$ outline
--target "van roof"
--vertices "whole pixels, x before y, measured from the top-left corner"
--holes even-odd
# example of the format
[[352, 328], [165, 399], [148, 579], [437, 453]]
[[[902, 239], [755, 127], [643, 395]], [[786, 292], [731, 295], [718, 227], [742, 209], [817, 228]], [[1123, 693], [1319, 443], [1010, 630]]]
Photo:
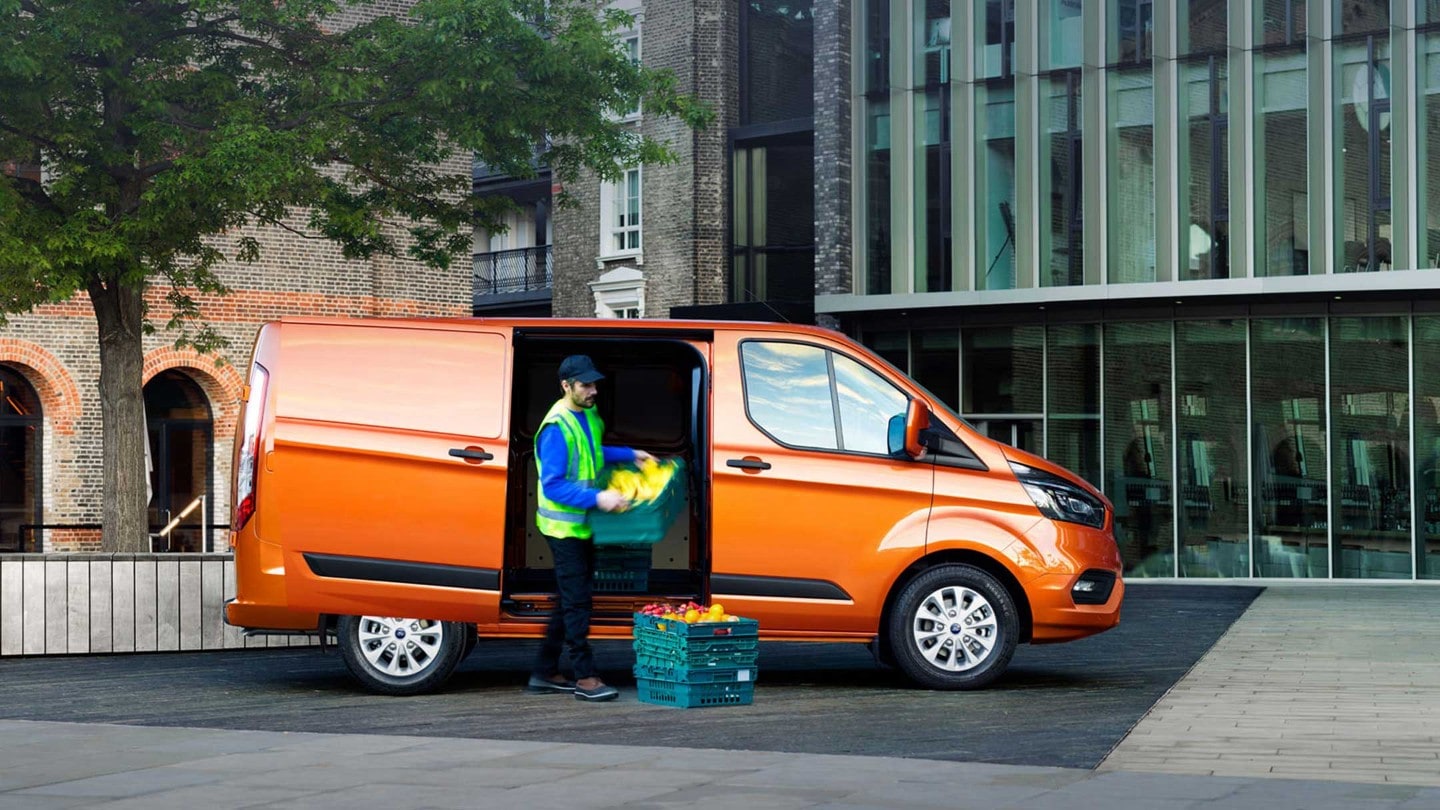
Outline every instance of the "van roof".
[[841, 335], [834, 330], [810, 324], [802, 324], [749, 321], [665, 319], [541, 318], [449, 317], [423, 318], [396, 318], [374, 317], [356, 318], [334, 317], [286, 316], [277, 320], [281, 323], [326, 324], [347, 326], [378, 325], [399, 328], [432, 328], [438, 325], [467, 327], [501, 327], [519, 329], [595, 329], [633, 332], [637, 331], [686, 329], [691, 330], [804, 333], [834, 337]]

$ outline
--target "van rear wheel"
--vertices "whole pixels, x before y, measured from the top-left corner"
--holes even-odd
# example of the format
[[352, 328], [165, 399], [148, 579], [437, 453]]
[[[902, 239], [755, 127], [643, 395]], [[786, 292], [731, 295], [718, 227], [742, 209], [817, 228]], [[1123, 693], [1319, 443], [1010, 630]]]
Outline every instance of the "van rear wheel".
[[434, 690], [448, 680], [466, 651], [466, 624], [409, 618], [370, 616], [343, 616], [337, 622], [337, 637], [344, 661], [351, 674], [368, 689], [377, 693], [397, 696], [418, 694]]
[[1006, 670], [1018, 642], [1018, 613], [1009, 592], [993, 575], [971, 565], [951, 564], [931, 568], [910, 581], [900, 593], [889, 620], [890, 647], [902, 672], [918, 685], [931, 689], [958, 690], [983, 688], [997, 679]]

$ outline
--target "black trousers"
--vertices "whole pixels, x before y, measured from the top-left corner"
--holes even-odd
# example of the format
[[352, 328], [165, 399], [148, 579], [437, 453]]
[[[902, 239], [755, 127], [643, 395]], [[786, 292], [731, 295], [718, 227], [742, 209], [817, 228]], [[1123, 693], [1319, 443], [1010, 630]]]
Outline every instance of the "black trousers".
[[588, 636], [592, 612], [592, 582], [595, 560], [594, 547], [592, 541], [569, 538], [563, 539], [545, 536], [552, 553], [559, 605], [551, 615], [535, 666], [534, 674], [547, 679], [559, 673], [559, 661], [562, 648], [567, 646], [575, 680], [596, 676], [594, 661]]

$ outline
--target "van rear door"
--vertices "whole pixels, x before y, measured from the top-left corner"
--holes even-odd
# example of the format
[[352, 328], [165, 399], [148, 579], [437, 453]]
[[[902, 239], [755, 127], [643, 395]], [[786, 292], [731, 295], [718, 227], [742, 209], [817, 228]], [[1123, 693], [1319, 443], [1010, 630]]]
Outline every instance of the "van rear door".
[[457, 324], [449, 327], [412, 324], [312, 324], [284, 323], [279, 367], [272, 370], [275, 391], [274, 450], [266, 462], [278, 508], [266, 515], [265, 539], [282, 544], [290, 608], [331, 614], [403, 616], [473, 622], [494, 621], [498, 611], [507, 479], [508, 330]]
[[714, 429], [711, 593], [731, 613], [757, 618], [766, 632], [873, 636], [886, 592], [898, 570], [923, 552], [934, 477], [933, 464], [887, 454], [887, 430], [891, 417], [906, 413], [908, 394], [842, 344], [806, 334], [792, 338], [780, 333], [716, 333], [714, 361]]

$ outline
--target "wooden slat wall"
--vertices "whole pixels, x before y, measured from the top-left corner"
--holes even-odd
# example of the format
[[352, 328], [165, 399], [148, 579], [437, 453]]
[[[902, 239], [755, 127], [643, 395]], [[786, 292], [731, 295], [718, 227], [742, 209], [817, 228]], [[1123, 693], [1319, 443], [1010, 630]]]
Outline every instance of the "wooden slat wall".
[[271, 647], [314, 644], [308, 637], [272, 636], [245, 638], [238, 629], [223, 623], [223, 604], [235, 594], [234, 558], [227, 554], [54, 554], [0, 555], [0, 656], [119, 653]]

